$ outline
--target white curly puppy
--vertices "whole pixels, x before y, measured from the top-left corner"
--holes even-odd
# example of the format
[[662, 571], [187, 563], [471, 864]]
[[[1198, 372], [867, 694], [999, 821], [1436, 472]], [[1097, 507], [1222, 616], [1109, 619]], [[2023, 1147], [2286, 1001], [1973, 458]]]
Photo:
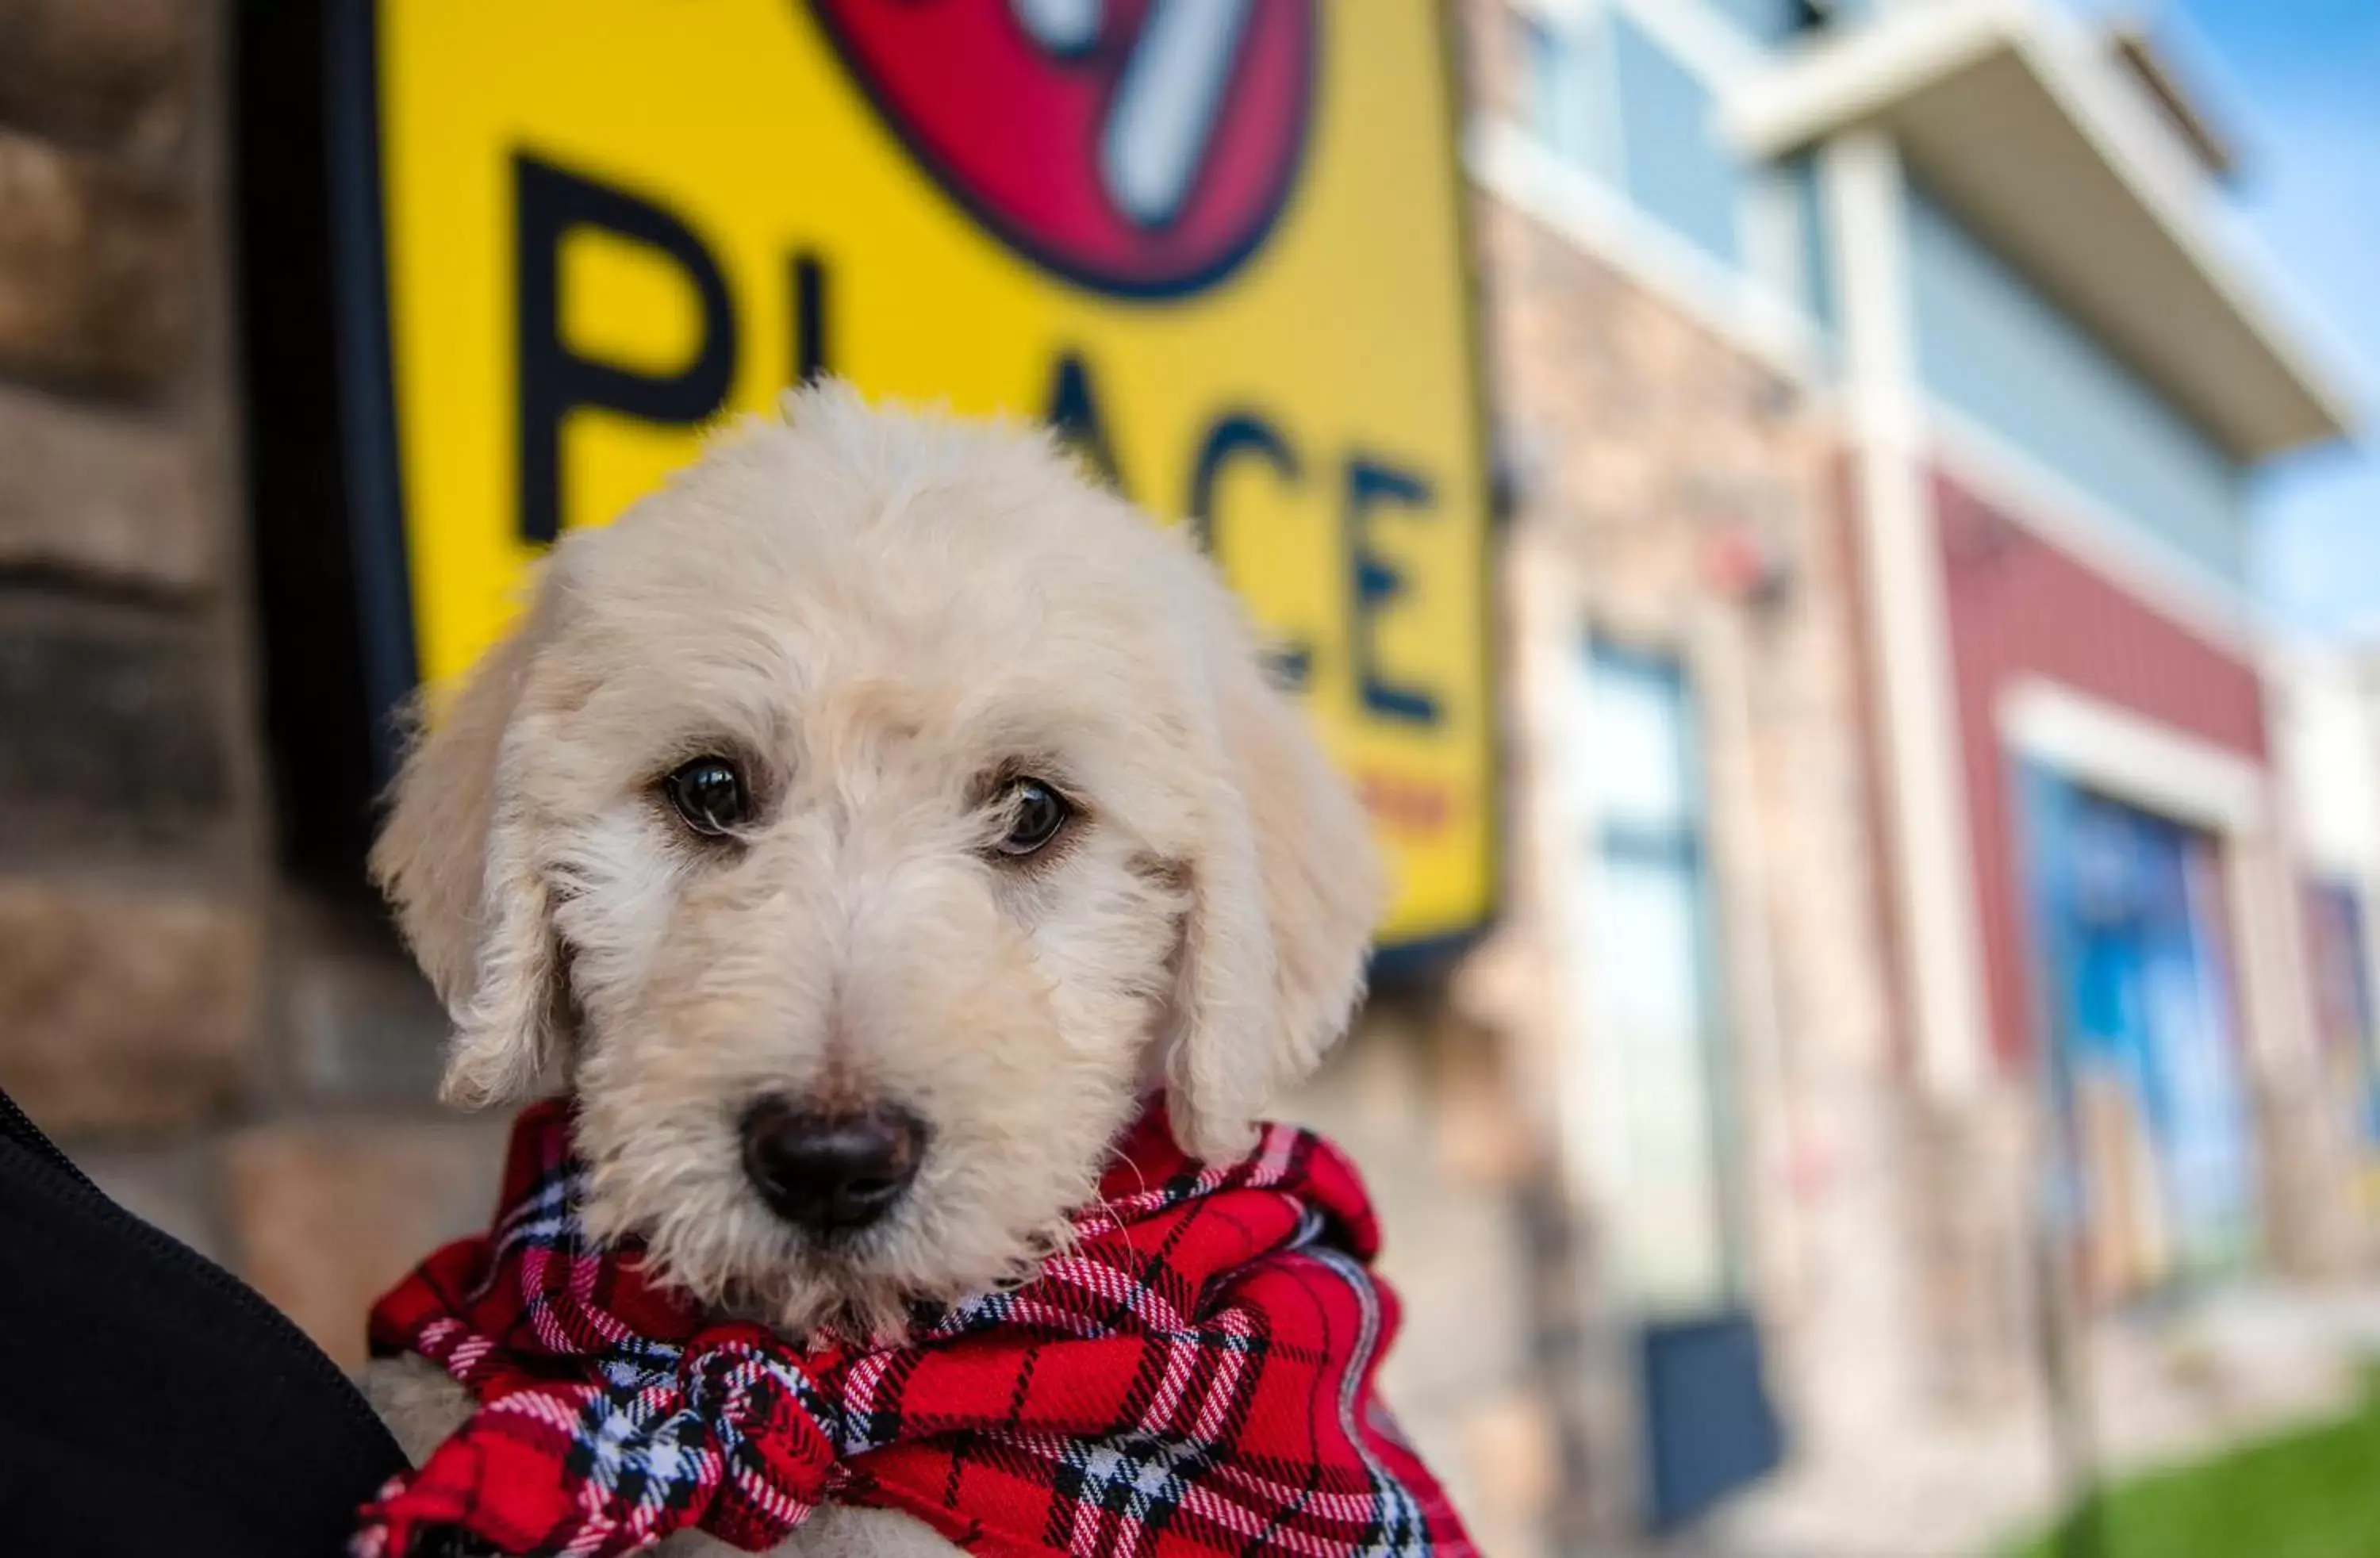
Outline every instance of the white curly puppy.
[[[912, 1300], [946, 1300], [1026, 1274], [1092, 1192], [1110, 1141], [1160, 1089], [1184, 1149], [1210, 1159], [1236, 1156], [1271, 1090], [1308, 1071], [1347, 1025], [1380, 891], [1361, 813], [1292, 707], [1269, 686], [1237, 603], [1186, 540], [1088, 484], [1045, 436], [868, 407], [845, 388], [789, 395], [783, 420], [750, 420], [609, 528], [569, 535], [546, 563], [521, 627], [485, 659], [405, 766], [373, 866], [455, 1024], [445, 1095], [469, 1106], [574, 1090], [596, 1232], [642, 1239], [655, 1266], [708, 1303], [799, 1336], [824, 1323], [890, 1334]], [[366, 1387], [417, 1459], [468, 1412], [462, 1389], [417, 1358], [373, 1364]], [[780, 1552], [946, 1555], [955, 1550], [905, 1515], [827, 1509]], [[681, 1535], [667, 1552], [706, 1551], [710, 1538]]]

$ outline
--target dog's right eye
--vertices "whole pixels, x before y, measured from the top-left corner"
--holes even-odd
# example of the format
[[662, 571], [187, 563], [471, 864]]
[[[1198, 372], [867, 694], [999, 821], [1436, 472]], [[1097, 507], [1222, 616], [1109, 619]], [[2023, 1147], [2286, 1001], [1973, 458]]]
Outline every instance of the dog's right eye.
[[1012, 784], [1008, 792], [1012, 809], [1008, 830], [995, 846], [1001, 855], [1012, 858], [1023, 858], [1038, 852], [1052, 841], [1074, 815], [1074, 809], [1054, 788], [1035, 778], [1020, 778]]
[[730, 761], [715, 756], [703, 756], [689, 761], [670, 773], [662, 783], [664, 796], [689, 829], [707, 837], [725, 836], [749, 820], [749, 793], [739, 768]]

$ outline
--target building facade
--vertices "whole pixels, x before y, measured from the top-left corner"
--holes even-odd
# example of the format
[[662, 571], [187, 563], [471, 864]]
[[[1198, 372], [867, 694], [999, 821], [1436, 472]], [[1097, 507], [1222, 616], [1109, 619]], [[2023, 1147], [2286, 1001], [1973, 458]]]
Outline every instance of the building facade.
[[1937, 0], [1830, 6], [1685, 0], [1485, 0], [1465, 9], [1491, 354], [1518, 501], [1505, 560], [1517, 864], [1503, 928], [1463, 983], [1521, 1056], [1593, 1260], [1578, 1273], [1608, 1366], [1582, 1419], [1594, 1479], [1581, 1527], [1607, 1537], [1705, 1522], [1748, 1551], [1967, 1552], [2053, 1506], [2065, 1484], [2335, 1389], [2355, 1335], [2311, 1322], [2286, 1366], [2243, 1342], [2269, 1295], [2368, 1271], [2368, 1234], [2352, 1211], [2369, 953], [2350, 843], [2309, 888], [2294, 776], [2325, 773], [2333, 834], [2360, 838], [2379, 802], [2320, 755], [2284, 760], [2265, 640], [2246, 581], [2246, 477], [2261, 460], [2346, 430], [2343, 396], [2215, 229], [2228, 149], [2146, 39], [2094, 32], [2057, 7]]
[[[2223, 144], [2144, 43], [2092, 34], [2042, 0], [1459, 0], [1447, 8], [1466, 94], [1462, 142], [1505, 509], [1496, 558], [1505, 869], [1494, 928], [1450, 959], [1385, 973], [1349, 1044], [1290, 1107], [1344, 1139], [1374, 1181], [1408, 1319], [1386, 1388], [1494, 1553], [1554, 1554], [1701, 1540], [1730, 1552], [1967, 1553], [2053, 1508], [2069, 1479], [2324, 1400], [2371, 1323], [2374, 1008], [2380, 807], [2368, 667], [2275, 651], [2246, 593], [2246, 477], [2262, 459], [2346, 428], [2340, 398], [2213, 229]], [[261, 604], [346, 587], [306, 517], [339, 483], [335, 408], [260, 400], [330, 302], [317, 272], [265, 266], [304, 219], [256, 197], [321, 149], [319, 57], [217, 3], [30, 0], [0, 6], [0, 1080], [128, 1204], [241, 1272], [350, 1363], [368, 1301], [433, 1242], [484, 1219], [504, 1126], [431, 1104], [443, 1021], [354, 877], [360, 827], [324, 774], [365, 762], [363, 731], [307, 724], [305, 688], [353, 670], [301, 655]]]

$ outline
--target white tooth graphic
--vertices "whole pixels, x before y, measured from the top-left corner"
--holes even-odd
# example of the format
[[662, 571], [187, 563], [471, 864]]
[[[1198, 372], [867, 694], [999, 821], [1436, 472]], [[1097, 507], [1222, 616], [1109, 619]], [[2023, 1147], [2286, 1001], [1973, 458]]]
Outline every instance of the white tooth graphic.
[[1009, 0], [1012, 15], [1026, 33], [1045, 51], [1064, 55], [1077, 54], [1090, 46], [1097, 39], [1104, 16], [1103, 0]]
[[1206, 155], [1231, 77], [1238, 44], [1251, 12], [1253, 0], [1153, 0], [1111, 102], [1099, 145], [1099, 168], [1105, 189], [1119, 210], [1138, 225], [1160, 226], [1178, 214]]

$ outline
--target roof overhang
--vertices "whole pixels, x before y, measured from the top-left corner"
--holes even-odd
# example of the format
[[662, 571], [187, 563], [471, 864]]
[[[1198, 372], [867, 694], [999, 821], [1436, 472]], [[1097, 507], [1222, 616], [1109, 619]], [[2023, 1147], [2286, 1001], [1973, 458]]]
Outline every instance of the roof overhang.
[[2110, 28], [2107, 45], [2132, 78], [2139, 82], [2210, 175], [2221, 180], [2238, 173], [2239, 154], [2231, 138], [2212, 116], [2197, 93], [2192, 91], [2148, 29], [2134, 21], [2120, 21]]
[[1877, 127], [1892, 134], [1906, 163], [1929, 189], [2244, 460], [2345, 434], [2356, 419], [2335, 377], [2282, 323], [2213, 225], [2208, 186], [2188, 152], [2079, 27], [2024, 0], [1940, 0], [1893, 9], [1880, 21], [1804, 47], [1742, 83], [1729, 97], [1729, 127], [1748, 152], [1778, 158], [1857, 127]]

